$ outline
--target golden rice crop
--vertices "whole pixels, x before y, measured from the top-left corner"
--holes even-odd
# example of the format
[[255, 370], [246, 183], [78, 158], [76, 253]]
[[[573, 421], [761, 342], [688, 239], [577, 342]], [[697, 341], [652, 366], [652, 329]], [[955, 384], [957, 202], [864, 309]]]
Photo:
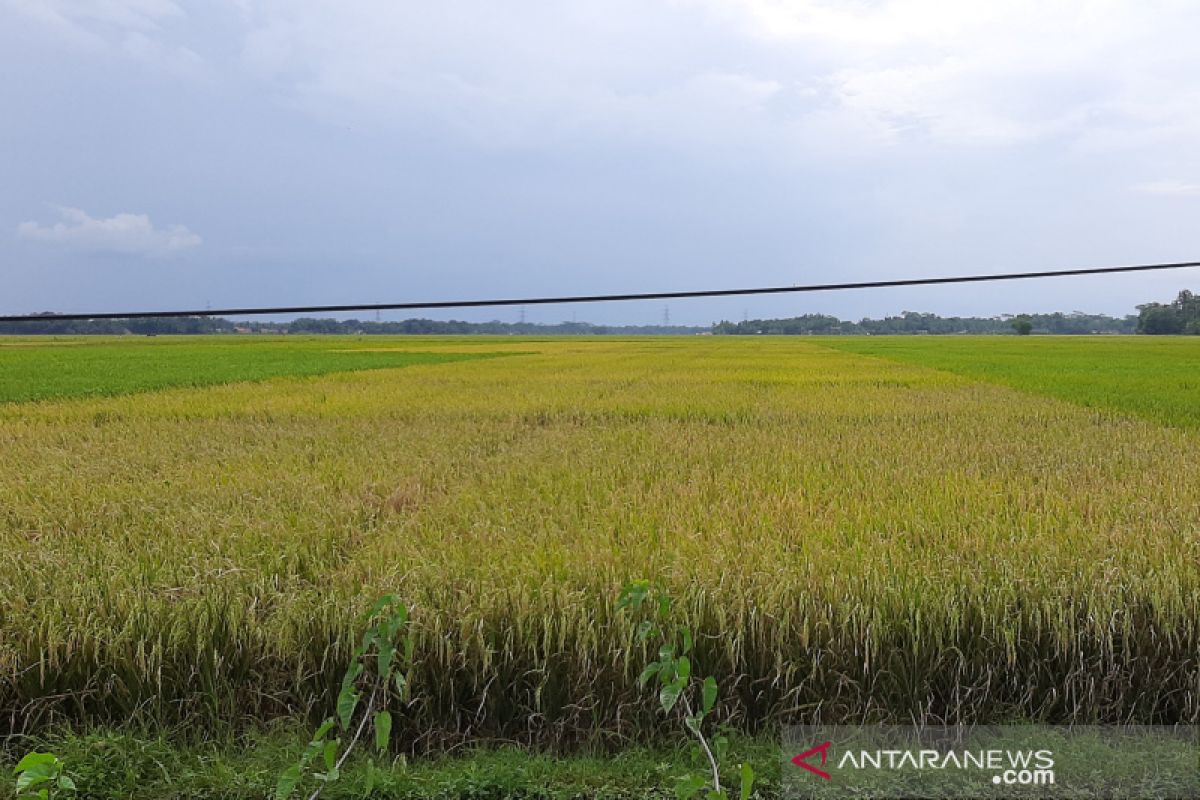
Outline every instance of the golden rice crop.
[[53, 718], [241, 724], [327, 710], [361, 609], [379, 594], [394, 592], [412, 606], [417, 643], [412, 705], [395, 713], [410, 746], [419, 748], [474, 735], [547, 744], [623, 740], [652, 730], [653, 711], [638, 689], [627, 624], [614, 616], [616, 590], [631, 577], [662, 577], [698, 636], [696, 660], [722, 681], [725, 720], [752, 729], [782, 720], [1200, 721], [1200, 434], [796, 340], [692, 340], [396, 340], [398, 349], [520, 351], [511, 357], [97, 399], [0, 406], [0, 547], [0, 710], [9, 729], [37, 728]]

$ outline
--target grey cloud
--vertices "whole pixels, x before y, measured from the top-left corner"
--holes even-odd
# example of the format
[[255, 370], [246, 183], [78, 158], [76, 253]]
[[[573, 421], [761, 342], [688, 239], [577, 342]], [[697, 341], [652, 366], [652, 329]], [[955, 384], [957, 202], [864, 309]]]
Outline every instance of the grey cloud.
[[[13, 311], [79, 305], [248, 305], [460, 296], [645, 291], [1193, 259], [1200, 103], [1199, 5], [1178, 0], [1123, 4], [1030, 0], [985, 4], [917, 0], [841, 3], [813, 0], [539, 0], [512, 4], [465, 0], [426, 3], [245, 0], [211, 3], [158, 0], [0, 0], [0, 273]], [[1122, 313], [1144, 299], [1170, 298], [1190, 275], [1121, 279], [673, 305], [672, 318], [694, 322], [819, 311], [850, 316], [916, 310], [975, 314], [1074, 308]], [[663, 309], [629, 304], [589, 308], [587, 318], [602, 322], [654, 320]], [[187, 256], [188, 270], [148, 270], [140, 258], [114, 259], [110, 253]], [[81, 210], [47, 221], [40, 202], [65, 197]], [[550, 320], [571, 310], [530, 311]]]

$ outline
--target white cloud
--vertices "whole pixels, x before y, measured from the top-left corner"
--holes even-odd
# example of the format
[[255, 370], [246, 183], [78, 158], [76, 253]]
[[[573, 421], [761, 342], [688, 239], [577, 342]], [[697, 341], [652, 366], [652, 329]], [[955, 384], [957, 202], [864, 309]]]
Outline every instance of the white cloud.
[[[1191, 78], [1200, 68], [1200, 54], [1189, 39], [1200, 23], [1200, 6], [1177, 0], [1124, 3], [1113, 0], [1015, 0], [1006, 3], [887, 0], [865, 3], [810, 0], [690, 0], [535, 3], [502, 7], [465, 0], [425, 6], [365, 1], [355, 14], [317, 0], [246, 0], [244, 63], [296, 105], [331, 119], [432, 120], [472, 139], [536, 144], [617, 130], [671, 143], [694, 143], [699, 123], [708, 142], [770, 146], [783, 158], [826, 140], [816, 160], [853, 143], [869, 155], [878, 147], [914, 140], [969, 148], [1021, 145], [1037, 141], [1086, 142], [1094, 149], [1157, 138], [1200, 135], [1200, 94]], [[784, 112], [754, 87], [769, 87], [779, 97], [807, 94], [814, 100]], [[726, 86], [714, 86], [712, 76], [730, 76]]]
[[160, 30], [163, 22], [184, 17], [182, 9], [171, 0], [26, 0], [5, 0], [5, 5], [30, 18], [38, 20], [64, 34], [81, 40], [113, 31], [134, 31], [151, 32]]
[[65, 207], [57, 207], [61, 218], [58, 222], [46, 225], [31, 221], [23, 222], [17, 226], [18, 239], [91, 252], [102, 252], [153, 257], [166, 257], [199, 246], [202, 238], [180, 224], [157, 229], [146, 214], [120, 213], [108, 218], [95, 218], [80, 209]]
[[199, 80], [211, 79], [211, 73], [201, 57], [190, 47], [172, 40], [172, 27], [187, 21], [187, 16], [181, 6], [171, 0], [0, 0], [0, 6], [7, 6], [35, 24], [58, 35], [62, 40], [89, 53], [124, 57], [140, 62], [172, 75]]
[[787, 51], [804, 48], [820, 54], [839, 104], [890, 134], [913, 134], [951, 145], [1007, 145], [1063, 137], [1067, 142], [1085, 138], [1094, 144], [1155, 136], [1166, 130], [1194, 135], [1200, 131], [1200, 97], [1191, 78], [1200, 66], [1200, 54], [1187, 40], [1200, 21], [1200, 7], [1177, 0], [1151, 0], [1145, 3], [1015, 0], [1003, 3], [885, 0], [869, 3], [832, 3], [815, 0], [694, 0], [701, 8], [765, 46]]
[[1177, 196], [1200, 197], [1200, 183], [1193, 183], [1171, 179], [1141, 183], [1133, 187], [1135, 191], [1147, 194], [1166, 196]]

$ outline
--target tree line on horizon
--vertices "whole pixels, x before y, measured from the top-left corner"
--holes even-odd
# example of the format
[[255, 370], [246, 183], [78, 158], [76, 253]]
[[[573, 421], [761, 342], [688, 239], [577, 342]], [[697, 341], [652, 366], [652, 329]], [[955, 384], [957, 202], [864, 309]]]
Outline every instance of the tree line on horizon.
[[495, 320], [480, 323], [455, 320], [443, 321], [419, 318], [396, 321], [367, 321], [304, 317], [289, 322], [235, 321], [219, 317], [168, 317], [79, 321], [54, 319], [52, 313], [34, 314], [19, 322], [0, 323], [0, 335], [47, 334], [62, 335], [150, 335], [259, 334], [343, 335], [683, 335], [707, 332], [708, 328], [678, 325], [633, 325], [623, 326], [599, 325], [583, 322], [565, 322], [554, 324], [524, 322], [508, 323]]
[[[906, 311], [899, 315], [876, 319], [865, 318], [858, 322], [842, 320], [836, 317], [818, 314], [782, 319], [748, 320], [737, 323], [723, 321], [714, 326], [713, 333], [729, 335], [948, 335], [959, 334], [994, 335], [1020, 333], [1028, 331], [1045, 334], [1074, 335], [1099, 334], [1131, 334], [1137, 332], [1138, 317], [1133, 315], [1121, 318], [1098, 314], [1072, 313], [1005, 315], [994, 317], [941, 317], [935, 314]], [[1020, 323], [1028, 323], [1031, 328], [1023, 329]]]
[[1152, 303], [1140, 305], [1137, 332], [1154, 335], [1200, 335], [1200, 297], [1188, 290], [1182, 290], [1174, 301], [1168, 304]]
[[881, 319], [864, 318], [857, 323], [818, 313], [789, 318], [745, 320], [741, 322], [720, 321], [709, 327], [674, 325], [615, 326], [576, 322], [555, 323], [442, 321], [418, 318], [395, 321], [372, 321], [301, 318], [289, 322], [235, 321], [217, 317], [178, 317], [77, 321], [56, 320], [52, 313], [35, 314], [19, 322], [0, 323], [0, 335], [188, 335], [221, 334], [426, 335], [895, 335], [942, 335], [963, 334], [992, 335], [1027, 333], [1062, 335], [1113, 334], [1200, 335], [1200, 297], [1184, 289], [1171, 304], [1149, 303], [1137, 306], [1139, 314], [1120, 317], [1079, 312], [1066, 313], [1005, 315], [993, 317], [942, 317], [935, 314], [908, 311]]

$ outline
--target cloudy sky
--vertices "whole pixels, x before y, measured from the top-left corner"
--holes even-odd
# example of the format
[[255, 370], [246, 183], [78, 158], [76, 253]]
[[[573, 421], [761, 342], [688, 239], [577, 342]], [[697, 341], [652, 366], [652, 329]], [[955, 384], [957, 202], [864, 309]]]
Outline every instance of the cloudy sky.
[[[272, 0], [0, 0], [0, 312], [395, 301], [471, 297], [695, 289], [1198, 259], [1200, 251], [1200, 5], [1190, 2], [997, 2], [745, 0], [361, 1]], [[1130, 312], [1137, 302], [1169, 299], [1186, 284], [1200, 290], [1200, 270], [1166, 275], [671, 303], [671, 320], [684, 323], [823, 311], [853, 318], [915, 310], [982, 315], [1043, 310]], [[530, 320], [660, 321], [662, 303], [529, 309]], [[444, 316], [515, 319], [519, 311], [507, 309]]]

